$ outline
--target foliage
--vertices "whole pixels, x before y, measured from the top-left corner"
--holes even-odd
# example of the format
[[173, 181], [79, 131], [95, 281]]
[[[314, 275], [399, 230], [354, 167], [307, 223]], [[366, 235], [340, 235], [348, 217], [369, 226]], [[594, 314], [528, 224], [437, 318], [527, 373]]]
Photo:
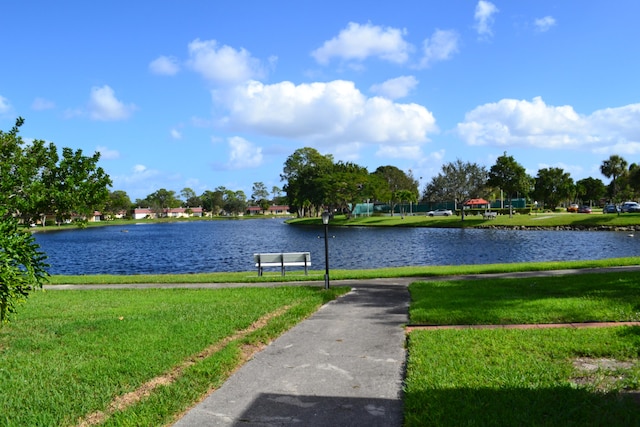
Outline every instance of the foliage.
[[614, 203], [619, 201], [618, 196], [619, 185], [618, 184], [617, 179], [625, 173], [628, 162], [618, 155], [612, 155], [600, 165], [600, 169], [601, 173], [608, 178], [612, 178], [610, 192], [611, 199]]
[[4, 206], [12, 215], [18, 215], [24, 222], [46, 221], [46, 215], [54, 214], [58, 222], [71, 218], [72, 214], [87, 215], [103, 208], [109, 196], [108, 188], [112, 183], [110, 178], [98, 164], [101, 155], [97, 152], [90, 156], [84, 156], [81, 149], [75, 150], [64, 146], [60, 157], [55, 144], [36, 140], [27, 145], [18, 134], [25, 119], [18, 118], [14, 127], [7, 133], [0, 131], [0, 206]]
[[194, 190], [188, 187], [184, 187], [180, 193], [183, 200], [183, 207], [197, 207], [202, 206], [202, 199], [198, 196], [196, 194]]
[[48, 266], [45, 262], [46, 257], [44, 253], [40, 252], [33, 236], [28, 232], [18, 229], [18, 223], [16, 219], [8, 215], [6, 211], [0, 211], [0, 325], [8, 320], [8, 316], [16, 311], [17, 306], [25, 301], [29, 294], [34, 290], [41, 287], [47, 276], [46, 270]]
[[507, 156], [506, 151], [502, 156], [498, 157], [495, 164], [489, 169], [487, 185], [502, 189], [507, 195], [509, 199], [519, 193], [524, 197], [530, 192], [532, 185], [532, 178], [526, 174], [526, 170], [523, 166], [516, 162], [513, 156]]
[[535, 182], [534, 197], [544, 203], [544, 206], [550, 209], [554, 209], [559, 205], [561, 201], [570, 199], [575, 192], [575, 187], [572, 179], [569, 174], [560, 168], [545, 168], [539, 170]]
[[589, 177], [580, 180], [576, 182], [576, 198], [584, 202], [588, 201], [592, 202], [596, 202], [600, 200], [605, 196], [606, 192], [606, 187], [602, 181], [602, 180]]
[[315, 215], [322, 210], [322, 207], [326, 200], [325, 194], [319, 184], [319, 179], [329, 174], [333, 166], [333, 159], [332, 155], [322, 155], [315, 148], [305, 147], [295, 151], [285, 162], [281, 176], [281, 180], [286, 182], [283, 188], [287, 196], [291, 212], [295, 210], [300, 217]]
[[[426, 186], [424, 190], [423, 197], [430, 201], [443, 201], [452, 200], [458, 203], [463, 203], [470, 198], [479, 197], [485, 197], [487, 192], [487, 186], [488, 174], [485, 168], [475, 163], [463, 162], [458, 158], [455, 162], [451, 162], [443, 165], [439, 174], [433, 178]], [[464, 219], [464, 211], [462, 219]]]
[[113, 217], [121, 212], [128, 212], [132, 207], [132, 203], [129, 197], [125, 191], [121, 190], [115, 190], [117, 191], [110, 192], [103, 211], [104, 214]]

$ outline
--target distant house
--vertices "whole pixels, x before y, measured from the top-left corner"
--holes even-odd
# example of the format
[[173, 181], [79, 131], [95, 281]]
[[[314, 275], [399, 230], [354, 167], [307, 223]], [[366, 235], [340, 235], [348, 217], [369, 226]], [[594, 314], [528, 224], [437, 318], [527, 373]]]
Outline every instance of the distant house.
[[195, 207], [191, 208], [187, 208], [166, 208], [159, 213], [153, 209], [147, 208], [134, 208], [132, 215], [132, 219], [143, 219], [148, 218], [152, 219], [159, 218], [175, 218], [198, 217], [203, 217], [203, 207]]
[[[284, 215], [289, 214], [289, 206], [285, 205], [273, 205], [268, 207], [264, 214], [271, 215]], [[246, 209], [246, 214], [251, 215], [257, 215], [263, 213], [263, 209], [258, 206], [251, 206]]]

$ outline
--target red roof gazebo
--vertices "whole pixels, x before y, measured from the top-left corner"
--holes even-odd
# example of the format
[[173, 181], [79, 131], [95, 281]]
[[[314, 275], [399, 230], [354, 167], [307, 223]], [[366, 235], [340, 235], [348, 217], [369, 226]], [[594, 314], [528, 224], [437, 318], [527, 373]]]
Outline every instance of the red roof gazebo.
[[490, 203], [486, 200], [481, 198], [476, 198], [474, 199], [470, 199], [464, 203], [465, 208], [466, 207], [475, 208], [488, 208]]

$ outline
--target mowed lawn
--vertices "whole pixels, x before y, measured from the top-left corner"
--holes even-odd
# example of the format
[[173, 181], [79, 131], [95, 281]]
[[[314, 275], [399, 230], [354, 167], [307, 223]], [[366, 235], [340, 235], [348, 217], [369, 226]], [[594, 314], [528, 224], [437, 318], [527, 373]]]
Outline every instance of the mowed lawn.
[[[415, 330], [410, 333], [405, 399], [406, 426], [462, 426], [466, 425], [521, 426], [621, 426], [640, 425], [640, 361], [640, 328], [636, 326], [617, 326], [613, 327], [580, 329], [571, 327], [543, 329], [475, 329]], [[640, 320], [640, 280], [637, 273], [612, 273], [543, 278], [423, 282], [411, 284], [412, 301], [410, 315], [412, 324], [449, 325], [507, 325], [523, 323], [613, 322]]]
[[307, 287], [277, 287], [206, 290], [168, 289], [126, 290], [80, 290], [35, 292], [10, 323], [0, 328], [0, 426], [53, 426], [100, 422], [104, 425], [164, 425], [195, 402], [212, 387], [219, 386], [247, 355], [312, 313], [320, 306], [349, 289], [337, 288], [328, 291]]

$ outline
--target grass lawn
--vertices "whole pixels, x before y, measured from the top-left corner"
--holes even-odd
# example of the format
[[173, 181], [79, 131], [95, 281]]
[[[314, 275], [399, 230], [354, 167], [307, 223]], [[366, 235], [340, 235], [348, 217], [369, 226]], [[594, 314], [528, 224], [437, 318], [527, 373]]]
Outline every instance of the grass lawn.
[[[477, 329], [414, 331], [410, 333], [405, 399], [406, 426], [492, 425], [517, 426], [618, 426], [640, 425], [640, 409], [632, 391], [640, 390], [640, 327], [620, 327], [589, 329]], [[410, 310], [411, 323], [428, 324], [495, 324], [638, 320], [640, 316], [640, 292], [636, 273], [582, 275], [560, 278], [508, 279], [426, 282], [411, 284], [412, 303]]]
[[[349, 289], [337, 287], [329, 291], [306, 287], [280, 287], [207, 290], [172, 289], [35, 292], [10, 323], [0, 328], [0, 426], [33, 426], [76, 425], [81, 420], [103, 420], [108, 425], [163, 425], [194, 403], [212, 387], [219, 386], [243, 360], [243, 354], [268, 342], [316, 310], [321, 305]], [[123, 402], [116, 399], [131, 392], [141, 399], [115, 410]]]

